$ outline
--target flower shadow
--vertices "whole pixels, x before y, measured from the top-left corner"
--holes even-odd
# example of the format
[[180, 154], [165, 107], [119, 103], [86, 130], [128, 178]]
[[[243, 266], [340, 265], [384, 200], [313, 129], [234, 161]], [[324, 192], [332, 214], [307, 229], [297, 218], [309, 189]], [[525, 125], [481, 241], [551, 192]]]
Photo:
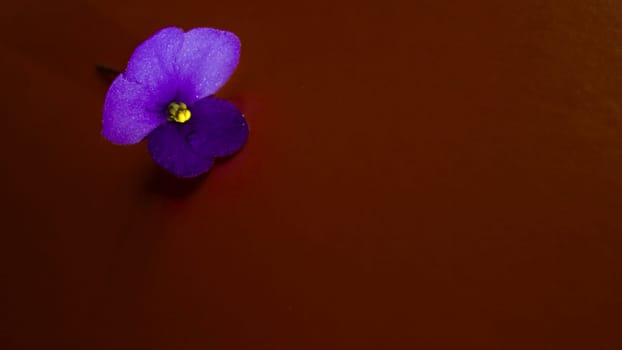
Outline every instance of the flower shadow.
[[209, 172], [193, 178], [180, 178], [173, 175], [164, 170], [155, 164], [149, 169], [149, 170], [145, 184], [146, 190], [148, 193], [168, 198], [184, 198], [189, 196], [196, 191], [208, 176]]
[[96, 73], [98, 76], [100, 81], [102, 81], [105, 85], [107, 89], [113, 82], [117, 76], [121, 74], [121, 72], [114, 68], [109, 67], [104, 65], [98, 65], [100, 64], [96, 65]]
[[216, 169], [220, 165], [224, 165], [234, 158], [235, 154], [232, 155], [216, 159], [213, 168], [209, 171], [193, 178], [180, 178], [173, 175], [155, 164], [148, 170], [147, 179], [145, 183], [145, 188], [147, 193], [169, 198], [184, 198], [195, 192], [208, 177], [215, 166]]

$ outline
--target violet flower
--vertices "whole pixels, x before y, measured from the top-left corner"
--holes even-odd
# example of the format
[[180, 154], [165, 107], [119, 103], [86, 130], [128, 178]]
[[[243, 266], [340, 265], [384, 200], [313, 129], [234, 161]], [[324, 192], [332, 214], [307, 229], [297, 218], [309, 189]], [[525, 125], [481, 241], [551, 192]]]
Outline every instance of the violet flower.
[[245, 144], [248, 134], [248, 127], [243, 115], [232, 103], [212, 96], [229, 78], [237, 66], [240, 50], [240, 41], [233, 33], [209, 28], [198, 28], [185, 32], [178, 28], [171, 27], [160, 30], [136, 48], [129, 61], [125, 71], [114, 80], [107, 93], [103, 110], [102, 135], [112, 143], [124, 145], [137, 143], [148, 138], [148, 151], [156, 163], [174, 175], [181, 177], [194, 177], [206, 172], [213, 166], [215, 158], [232, 155]]

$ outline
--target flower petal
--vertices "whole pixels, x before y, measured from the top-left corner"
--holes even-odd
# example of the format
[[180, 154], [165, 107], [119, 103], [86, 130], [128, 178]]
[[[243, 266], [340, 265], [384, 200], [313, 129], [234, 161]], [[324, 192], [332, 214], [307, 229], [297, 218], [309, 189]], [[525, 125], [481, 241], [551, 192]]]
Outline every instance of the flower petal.
[[159, 113], [157, 102], [167, 98], [160, 94], [156, 94], [142, 85], [127, 80], [123, 75], [119, 75], [110, 86], [105, 99], [103, 111], [102, 130], [102, 135], [111, 142], [118, 144], [133, 144], [139, 142], [153, 130], [166, 121], [166, 117]]
[[169, 122], [154, 130], [149, 136], [148, 141], [148, 149], [151, 156], [156, 163], [171, 173], [179, 177], [194, 177], [206, 172], [210, 169], [214, 162], [214, 158], [209, 156], [202, 156], [194, 152], [186, 138], [188, 133], [193, 131], [188, 126], [189, 122], [184, 124]]
[[230, 32], [208, 28], [196, 28], [185, 33], [182, 47], [177, 55], [176, 68], [180, 84], [180, 99], [190, 105], [200, 99], [213, 94], [226, 83], [238, 64], [240, 52], [240, 42], [236, 35]]
[[150, 87], [161, 88], [170, 85], [171, 81], [176, 78], [176, 66], [175, 64], [178, 53], [182, 47], [184, 39], [184, 33], [182, 29], [173, 27], [161, 29], [137, 47], [133, 53], [129, 61], [125, 72], [127, 79]]
[[224, 157], [235, 153], [242, 148], [248, 138], [249, 128], [243, 115], [233, 104], [226, 100], [213, 97], [209, 97], [201, 100], [190, 107], [192, 113], [192, 117], [188, 123], [193, 132], [187, 134], [187, 139], [192, 148], [196, 153], [216, 157]]

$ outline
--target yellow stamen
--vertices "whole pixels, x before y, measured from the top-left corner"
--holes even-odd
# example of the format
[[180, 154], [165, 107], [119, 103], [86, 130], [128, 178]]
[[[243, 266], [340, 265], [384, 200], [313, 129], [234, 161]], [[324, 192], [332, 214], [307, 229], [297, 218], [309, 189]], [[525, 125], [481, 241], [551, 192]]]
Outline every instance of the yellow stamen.
[[188, 121], [191, 117], [191, 113], [186, 104], [182, 103], [173, 102], [169, 104], [168, 109], [169, 115], [168, 120], [173, 121], [180, 123], [184, 123]]

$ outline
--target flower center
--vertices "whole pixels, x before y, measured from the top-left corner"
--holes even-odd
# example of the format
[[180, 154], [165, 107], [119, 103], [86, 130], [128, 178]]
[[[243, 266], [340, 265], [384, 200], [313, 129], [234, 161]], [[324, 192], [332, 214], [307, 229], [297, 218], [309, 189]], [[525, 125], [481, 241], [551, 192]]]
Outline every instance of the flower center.
[[169, 113], [168, 120], [180, 123], [184, 123], [188, 121], [191, 117], [191, 113], [186, 104], [182, 102], [173, 102], [168, 105], [168, 111]]

